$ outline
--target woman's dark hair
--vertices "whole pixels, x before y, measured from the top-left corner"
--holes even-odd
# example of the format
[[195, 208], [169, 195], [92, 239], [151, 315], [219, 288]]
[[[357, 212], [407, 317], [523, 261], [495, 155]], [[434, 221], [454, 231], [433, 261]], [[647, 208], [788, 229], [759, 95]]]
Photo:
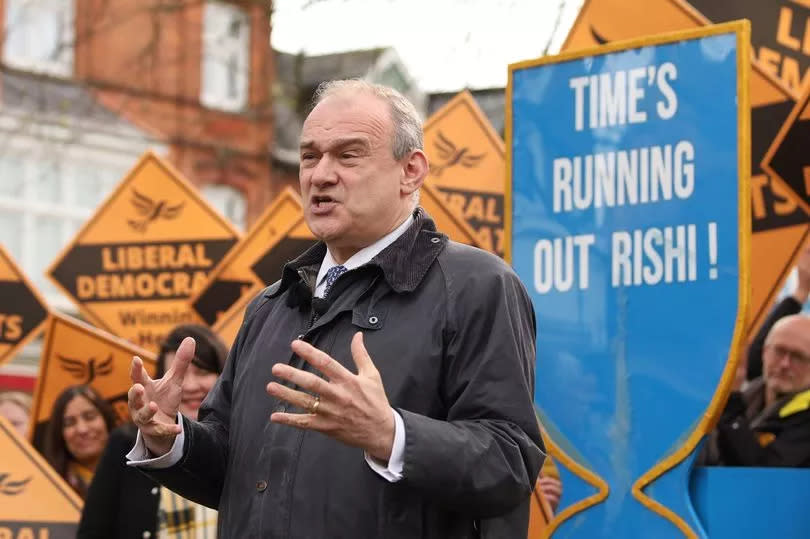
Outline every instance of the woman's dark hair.
[[53, 404], [50, 420], [45, 434], [43, 454], [60, 476], [67, 479], [68, 464], [73, 458], [68, 449], [63, 435], [65, 410], [69, 402], [79, 396], [86, 398], [100, 413], [105, 423], [108, 433], [114, 428], [117, 422], [117, 418], [110, 404], [101, 397], [92, 387], [85, 385], [77, 385], [69, 387], [62, 391]]
[[212, 332], [208, 327], [197, 324], [183, 324], [175, 327], [162, 342], [157, 359], [156, 378], [162, 377], [166, 370], [165, 361], [167, 354], [175, 352], [182, 341], [187, 337], [193, 337], [196, 343], [195, 356], [191, 362], [197, 367], [212, 373], [221, 374], [228, 354], [227, 348], [217, 335]]

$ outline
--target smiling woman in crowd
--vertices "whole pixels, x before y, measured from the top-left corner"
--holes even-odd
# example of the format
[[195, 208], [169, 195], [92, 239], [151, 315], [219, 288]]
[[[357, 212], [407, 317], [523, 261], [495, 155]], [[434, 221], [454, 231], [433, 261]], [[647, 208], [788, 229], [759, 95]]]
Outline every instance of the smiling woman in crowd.
[[84, 498], [100, 457], [107, 443], [110, 431], [115, 426], [116, 420], [112, 407], [89, 386], [79, 385], [66, 388], [55, 400], [47, 433], [43, 453], [46, 458], [54, 468], [82, 498]]

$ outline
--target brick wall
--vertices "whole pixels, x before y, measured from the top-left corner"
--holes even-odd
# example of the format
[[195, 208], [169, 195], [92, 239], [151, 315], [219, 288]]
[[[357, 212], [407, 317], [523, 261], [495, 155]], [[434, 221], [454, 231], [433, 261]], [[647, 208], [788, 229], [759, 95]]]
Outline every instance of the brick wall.
[[168, 141], [171, 161], [195, 184], [224, 183], [239, 189], [246, 197], [248, 223], [252, 222], [282, 187], [271, 179], [269, 150], [273, 134], [270, 95], [274, 58], [270, 52], [269, 1], [249, 0], [233, 3], [246, 9], [250, 16], [250, 73], [247, 108], [239, 114], [209, 109], [200, 104], [202, 54], [203, 0], [76, 0], [75, 76], [96, 89], [99, 100], [134, 123]]

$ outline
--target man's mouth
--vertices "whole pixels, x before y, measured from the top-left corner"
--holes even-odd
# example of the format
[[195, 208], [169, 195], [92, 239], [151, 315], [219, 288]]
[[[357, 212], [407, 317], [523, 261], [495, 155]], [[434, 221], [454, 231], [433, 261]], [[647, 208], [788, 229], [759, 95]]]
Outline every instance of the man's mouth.
[[332, 197], [325, 195], [313, 195], [311, 198], [311, 209], [314, 214], [319, 215], [327, 213], [333, 209], [337, 202]]

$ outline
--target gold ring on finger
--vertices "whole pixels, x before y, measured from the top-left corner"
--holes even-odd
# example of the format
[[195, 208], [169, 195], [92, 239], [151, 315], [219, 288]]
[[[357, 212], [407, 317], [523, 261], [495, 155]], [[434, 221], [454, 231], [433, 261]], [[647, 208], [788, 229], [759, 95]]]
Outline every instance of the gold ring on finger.
[[308, 412], [309, 410], [309, 414], [314, 415], [317, 413], [318, 408], [320, 404], [320, 396], [315, 396], [314, 400], [310, 406]]

